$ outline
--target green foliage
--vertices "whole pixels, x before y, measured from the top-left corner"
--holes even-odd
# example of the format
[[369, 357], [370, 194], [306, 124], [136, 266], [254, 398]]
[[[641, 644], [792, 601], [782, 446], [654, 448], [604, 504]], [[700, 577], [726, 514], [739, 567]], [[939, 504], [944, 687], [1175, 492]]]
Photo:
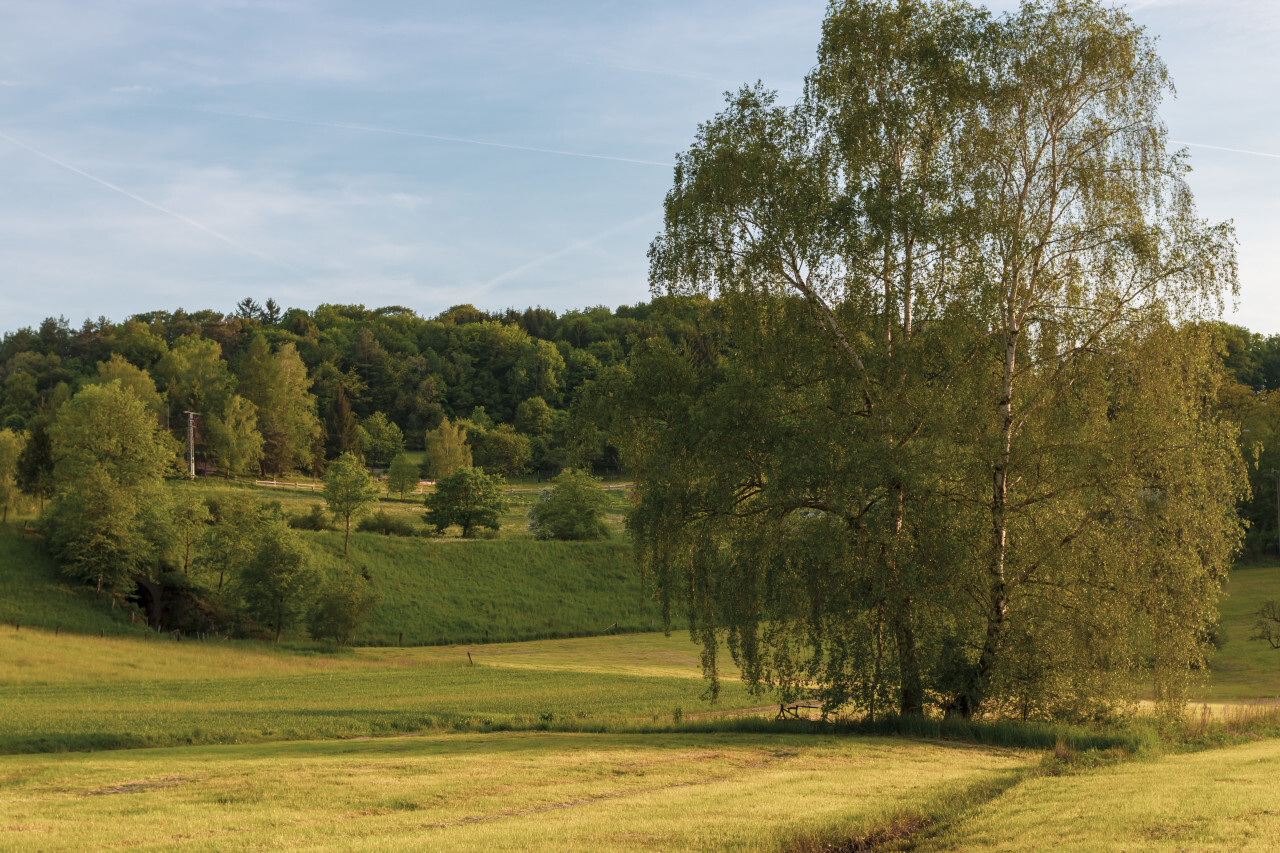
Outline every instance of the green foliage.
[[171, 450], [161, 438], [155, 418], [142, 401], [115, 381], [108, 384], [85, 387], [62, 408], [50, 435], [54, 450], [54, 502], [45, 524], [51, 550], [68, 575], [96, 585], [130, 592], [134, 574], [147, 573], [163, 547], [167, 506], [160, 479], [171, 458]]
[[1134, 697], [1141, 667], [1150, 659], [1161, 712], [1175, 715], [1205, 657], [1220, 586], [1242, 530], [1232, 507], [1245, 490], [1234, 429], [1205, 404], [1217, 395], [1220, 362], [1202, 322], [1214, 316], [1237, 283], [1232, 227], [1201, 221], [1157, 110], [1170, 82], [1151, 40], [1123, 11], [1093, 3], [1027, 3], [1000, 19], [965, 5], [850, 2], [832, 4], [802, 102], [782, 107], [760, 86], [735, 92], [678, 161], [663, 231], [649, 251], [654, 288], [716, 297], [695, 338], [640, 341], [615, 385], [617, 437], [635, 477], [640, 503], [630, 522], [642, 565], [668, 606], [687, 606], [714, 679], [721, 637], [751, 683], [793, 695], [815, 684], [830, 704], [848, 697], [873, 715], [891, 702], [905, 716], [926, 711], [1086, 719], [1104, 716]]
[[490, 428], [485, 428], [472, 425], [467, 427], [467, 438], [475, 466], [483, 469], [487, 472], [505, 477], [515, 476], [527, 472], [531, 456], [531, 440], [506, 423]]
[[109, 360], [98, 363], [95, 384], [107, 384], [113, 381], [119, 381], [124, 388], [134, 395], [159, 417], [164, 415], [166, 411], [165, 400], [156, 389], [156, 385], [147, 371], [132, 364], [118, 353], [113, 353]]
[[389, 421], [384, 413], [379, 411], [365, 419], [360, 425], [360, 440], [362, 453], [368, 464], [377, 467], [385, 467], [404, 450], [404, 440], [403, 433], [397, 425]]
[[326, 417], [326, 444], [329, 456], [334, 459], [344, 454], [360, 455], [361, 451], [361, 436], [358, 421], [350, 406], [344, 386], [338, 383]]
[[190, 575], [192, 559], [199, 548], [207, 525], [211, 522], [213, 517], [203, 496], [200, 492], [190, 488], [186, 488], [172, 496], [171, 525], [184, 575]]
[[357, 531], [375, 533], [386, 536], [392, 535], [405, 537], [417, 535], [420, 531], [409, 518], [392, 514], [379, 510], [361, 520], [357, 527]]
[[312, 605], [308, 618], [308, 632], [313, 639], [330, 640], [341, 646], [345, 646], [365, 621], [376, 605], [379, 597], [368, 574], [348, 569], [329, 581]]
[[221, 349], [215, 341], [188, 334], [180, 337], [155, 367], [155, 374], [166, 389], [171, 413], [194, 411], [205, 415], [223, 410], [227, 399], [231, 395], [234, 381], [222, 356]]
[[292, 529], [315, 531], [325, 531], [334, 529], [329, 514], [318, 504], [313, 504], [307, 512], [289, 516], [288, 523]]
[[273, 631], [275, 642], [279, 642], [283, 632], [301, 620], [311, 605], [319, 578], [310, 549], [286, 524], [277, 520], [265, 524], [257, 536], [252, 557], [244, 567], [240, 576], [240, 590], [246, 614]]
[[258, 335], [251, 339], [241, 362], [239, 386], [241, 394], [256, 407], [257, 427], [262, 436], [262, 464], [265, 470], [278, 474], [295, 467], [306, 467], [311, 461], [313, 443], [321, 433], [321, 425], [316, 413], [316, 399], [309, 391], [311, 382], [305, 365], [292, 342], [282, 344], [273, 355], [264, 336]]
[[52, 442], [49, 435], [50, 417], [42, 415], [29, 422], [26, 442], [17, 459], [15, 481], [18, 488], [23, 493], [39, 499], [43, 509], [43, 502], [52, 495], [54, 486], [53, 472], [54, 464]]
[[463, 538], [470, 538], [477, 527], [497, 530], [500, 526], [500, 515], [505, 509], [507, 503], [502, 491], [503, 482], [501, 477], [487, 474], [475, 467], [464, 467], [437, 481], [434, 491], [426, 496], [426, 522], [441, 532], [453, 525], [460, 527]]
[[392, 460], [386, 476], [386, 485], [388, 492], [396, 494], [403, 500], [406, 494], [415, 490], [419, 482], [419, 466], [404, 453], [399, 453]]
[[250, 472], [257, 467], [264, 457], [264, 440], [257, 428], [257, 409], [250, 401], [238, 395], [232, 395], [227, 401], [222, 413], [209, 415], [205, 420], [210, 442], [213, 447], [215, 460], [226, 476]]
[[18, 461], [26, 442], [24, 436], [9, 429], [0, 429], [0, 523], [7, 522], [10, 511], [18, 507], [20, 493], [17, 482]]
[[367, 470], [359, 460], [350, 453], [346, 453], [333, 463], [325, 474], [323, 495], [327, 507], [334, 517], [343, 521], [345, 526], [344, 554], [348, 546], [352, 518], [362, 512], [377, 496], [377, 491]]
[[453, 424], [446, 418], [442, 420], [435, 430], [428, 431], [425, 436], [427, 476], [438, 479], [449, 476], [458, 470], [472, 465], [472, 451], [467, 441], [467, 430], [460, 424]]
[[541, 492], [539, 498], [528, 511], [529, 528], [535, 539], [584, 540], [606, 538], [609, 533], [601, 518], [609, 502], [598, 481], [587, 472], [579, 470], [568, 470], [555, 477], [554, 486]]
[[213, 523], [205, 528], [201, 549], [202, 580], [222, 607], [228, 620], [232, 619], [238, 598], [238, 585], [242, 571], [254, 557], [263, 528], [274, 521], [274, 512], [250, 492], [237, 490], [220, 494], [215, 498], [207, 498]]

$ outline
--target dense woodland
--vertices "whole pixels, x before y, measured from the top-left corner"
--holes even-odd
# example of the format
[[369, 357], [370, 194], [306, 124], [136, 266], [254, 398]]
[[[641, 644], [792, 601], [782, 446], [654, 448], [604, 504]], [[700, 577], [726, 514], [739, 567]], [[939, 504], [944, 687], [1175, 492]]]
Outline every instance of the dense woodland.
[[[620, 461], [592, 420], [571, 416], [584, 386], [623, 365], [634, 342], [656, 336], [696, 348], [704, 327], [705, 301], [664, 299], [636, 306], [557, 313], [539, 308], [490, 314], [464, 304], [427, 320], [406, 308], [323, 305], [311, 312], [244, 299], [232, 313], [175, 310], [136, 315], [116, 324], [103, 317], [73, 329], [63, 317], [6, 334], [0, 346], [0, 428], [39, 433], [59, 406], [85, 385], [119, 379], [138, 388], [179, 442], [186, 443], [186, 411], [198, 411], [196, 459], [201, 472], [282, 474], [291, 470], [321, 475], [329, 461], [348, 451], [363, 456], [371, 466], [386, 467], [396, 447], [423, 449], [425, 434], [445, 421], [468, 421], [466, 431], [477, 465], [506, 474], [557, 470], [571, 463], [615, 470]], [[251, 452], [254, 432], [262, 437], [261, 455]]]
[[[722, 343], [724, 321], [714, 301], [699, 297], [661, 297], [645, 304], [557, 313], [541, 307], [488, 313], [464, 304], [427, 319], [406, 308], [323, 305], [311, 312], [246, 298], [231, 311], [155, 311], [114, 322], [102, 316], [73, 328], [65, 318], [48, 318], [38, 327], [6, 332], [0, 344], [0, 428], [41, 440], [58, 407], [84, 386], [118, 378], [136, 383], [179, 445], [186, 445], [186, 411], [198, 411], [196, 457], [201, 473], [228, 474], [227, 425], [251, 421], [263, 440], [263, 455], [243, 473], [282, 474], [291, 471], [320, 475], [343, 452], [357, 452], [372, 466], [385, 467], [393, 455], [377, 441], [389, 433], [391, 446], [422, 450], [427, 435], [447, 420], [467, 423], [462, 435], [484, 468], [484, 438], [497, 427], [489, 468], [510, 474], [592, 465], [599, 471], [621, 471], [624, 464], [609, 436], [608, 390], [627, 370], [628, 357], [638, 343], [660, 337], [696, 360], [713, 360]], [[1250, 555], [1278, 552], [1276, 474], [1280, 463], [1280, 339], [1223, 322], [1212, 327], [1225, 374], [1218, 401], [1222, 415], [1240, 426], [1240, 445], [1249, 464], [1251, 494], [1238, 507], [1248, 524], [1245, 547]], [[514, 438], [514, 457], [502, 440]]]

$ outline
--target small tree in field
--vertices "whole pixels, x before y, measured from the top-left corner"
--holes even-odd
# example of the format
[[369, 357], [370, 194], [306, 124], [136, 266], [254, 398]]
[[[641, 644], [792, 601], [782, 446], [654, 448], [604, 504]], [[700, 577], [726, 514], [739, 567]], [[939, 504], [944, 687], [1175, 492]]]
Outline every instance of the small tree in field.
[[406, 494], [416, 488], [419, 480], [419, 467], [406, 455], [402, 453], [393, 458], [387, 473], [386, 484], [388, 492], [398, 494], [402, 501]]
[[587, 472], [580, 470], [567, 470], [556, 477], [552, 488], [543, 490], [539, 499], [528, 511], [529, 528], [535, 539], [584, 540], [608, 537], [608, 529], [601, 520], [608, 498], [596, 479]]
[[323, 495], [329, 511], [345, 523], [344, 555], [348, 554], [351, 519], [361, 512], [377, 496], [370, 475], [358, 459], [350, 453], [344, 453], [329, 469], [325, 476]]
[[252, 558], [241, 574], [241, 592], [247, 613], [260, 623], [273, 629], [277, 644], [284, 630], [295, 624], [307, 611], [318, 579], [311, 552], [296, 533], [278, 520], [263, 528]]
[[330, 640], [341, 646], [347, 643], [377, 603], [378, 596], [366, 571], [357, 572], [348, 570], [342, 573], [327, 585], [313, 604], [308, 620], [308, 632], [313, 639]]
[[508, 504], [502, 492], [503, 481], [500, 477], [488, 475], [475, 467], [465, 467], [438, 481], [435, 490], [424, 499], [427, 507], [426, 521], [440, 531], [452, 525], [460, 526], [463, 538], [470, 538], [475, 528], [480, 527], [496, 530], [500, 528], [500, 516]]

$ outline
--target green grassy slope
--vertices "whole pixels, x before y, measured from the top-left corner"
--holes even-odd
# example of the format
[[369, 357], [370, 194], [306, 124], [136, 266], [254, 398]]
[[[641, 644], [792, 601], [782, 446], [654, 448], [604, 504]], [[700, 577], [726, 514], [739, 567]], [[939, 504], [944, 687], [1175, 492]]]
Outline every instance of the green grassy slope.
[[[674, 715], [711, 710], [697, 663], [698, 650], [687, 637], [650, 634], [541, 642], [518, 646], [488, 645], [462, 649], [455, 647], [348, 650], [333, 654], [304, 654], [255, 642], [145, 640], [140, 637], [97, 637], [0, 626], [0, 752], [45, 752], [184, 744], [290, 740], [421, 731], [564, 727], [591, 730], [672, 725]], [[738, 682], [725, 680], [717, 709], [738, 708], [762, 704]]]
[[[661, 627], [654, 604], [643, 601], [629, 542], [620, 532], [625, 495], [611, 491], [612, 509], [608, 520], [617, 535], [601, 542], [537, 542], [527, 534], [523, 514], [537, 492], [515, 492], [498, 538], [464, 541], [454, 537], [386, 537], [369, 533], [352, 533], [350, 563], [370, 570], [381, 600], [365, 627], [356, 636], [355, 643], [379, 645], [501, 641], [600, 634], [605, 631], [646, 631]], [[87, 633], [140, 633], [143, 628], [111, 610], [110, 601], [65, 581], [40, 549], [37, 536], [20, 537], [17, 523], [0, 528], [0, 621]], [[317, 493], [208, 480], [192, 484], [174, 482], [172, 488], [196, 488], [209, 496], [247, 490], [268, 501], [278, 501], [287, 514], [302, 514], [321, 502]], [[320, 565], [332, 574], [344, 565], [341, 532], [302, 532], [302, 536], [313, 546]], [[421, 502], [387, 499], [377, 507], [421, 525]]]
[[[368, 568], [381, 599], [367, 626], [358, 633], [356, 642], [396, 644], [402, 631], [405, 644], [498, 641], [597, 634], [617, 624], [616, 630], [635, 631], [661, 627], [653, 604], [642, 601], [638, 576], [628, 542], [542, 542], [515, 539], [466, 542], [439, 542], [353, 533], [349, 558], [353, 566]], [[309, 534], [324, 566], [335, 571], [342, 563], [342, 536], [337, 533]]]
[[1267, 599], [1280, 599], [1280, 564], [1241, 565], [1232, 571], [1225, 589], [1226, 595], [1220, 603], [1220, 624], [1226, 643], [1213, 657], [1208, 682], [1204, 690], [1197, 691], [1202, 698], [1212, 701], [1234, 701], [1247, 699], [1280, 697], [1280, 650], [1270, 648], [1267, 643], [1249, 640], [1257, 610]]
[[95, 597], [92, 589], [63, 578], [52, 562], [41, 550], [39, 537], [20, 535], [20, 525], [0, 525], [0, 622], [12, 629], [14, 625], [37, 626], [65, 631], [94, 634], [116, 634], [140, 631], [140, 627], [132, 625], [117, 612], [113, 613], [108, 599]]

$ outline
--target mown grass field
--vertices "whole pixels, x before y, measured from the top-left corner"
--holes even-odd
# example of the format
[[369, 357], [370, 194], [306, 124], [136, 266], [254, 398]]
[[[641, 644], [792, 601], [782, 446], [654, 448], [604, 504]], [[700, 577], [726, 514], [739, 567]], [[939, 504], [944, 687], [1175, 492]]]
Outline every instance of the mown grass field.
[[974, 815], [914, 849], [921, 851], [1021, 851], [1032, 850], [1079, 851], [1273, 851], [1280, 848], [1280, 740], [1268, 739], [1256, 743], [1124, 763], [1066, 776], [1034, 775], [983, 804]]
[[1036, 760], [1028, 753], [886, 739], [772, 735], [612, 735], [541, 733], [500, 733], [83, 754], [0, 757], [0, 849], [244, 850], [248, 849], [353, 850], [774, 850], [804, 837], [863, 835], [900, 816], [939, 805], [970, 785], [999, 783]]

